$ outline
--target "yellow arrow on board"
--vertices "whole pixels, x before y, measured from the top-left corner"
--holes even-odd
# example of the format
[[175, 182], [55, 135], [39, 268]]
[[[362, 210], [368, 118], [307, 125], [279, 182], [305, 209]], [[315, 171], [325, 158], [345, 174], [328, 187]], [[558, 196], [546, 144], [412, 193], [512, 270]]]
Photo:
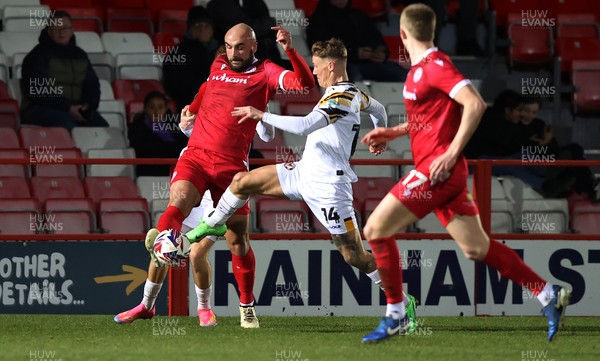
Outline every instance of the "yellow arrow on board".
[[127, 281], [131, 281], [127, 287], [125, 291], [127, 295], [131, 294], [135, 289], [145, 282], [147, 276], [147, 272], [139, 268], [128, 265], [123, 265], [121, 269], [125, 272], [129, 272], [124, 274], [109, 276], [105, 276], [95, 277], [94, 280], [97, 284], [119, 282]]

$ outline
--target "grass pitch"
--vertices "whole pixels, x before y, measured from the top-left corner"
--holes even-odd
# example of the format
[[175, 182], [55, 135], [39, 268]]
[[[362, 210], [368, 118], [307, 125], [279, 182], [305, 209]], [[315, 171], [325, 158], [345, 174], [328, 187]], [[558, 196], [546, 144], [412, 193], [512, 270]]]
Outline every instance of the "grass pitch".
[[240, 329], [238, 317], [218, 317], [218, 327], [200, 328], [195, 317], [156, 317], [152, 320], [139, 320], [129, 325], [115, 325], [111, 316], [35, 315], [0, 315], [0, 360], [52, 360], [56, 361], [101, 360], [215, 360], [318, 361], [356, 360], [365, 361], [392, 360], [398, 361], [431, 360], [447, 361], [488, 360], [531, 361], [600, 360], [600, 317], [567, 317], [564, 328], [556, 341], [551, 344], [546, 341], [546, 320], [542, 317], [427, 317], [420, 319], [419, 334], [394, 338], [377, 344], [362, 345], [360, 339], [377, 325], [379, 319], [372, 317], [261, 317], [261, 328], [252, 330]]

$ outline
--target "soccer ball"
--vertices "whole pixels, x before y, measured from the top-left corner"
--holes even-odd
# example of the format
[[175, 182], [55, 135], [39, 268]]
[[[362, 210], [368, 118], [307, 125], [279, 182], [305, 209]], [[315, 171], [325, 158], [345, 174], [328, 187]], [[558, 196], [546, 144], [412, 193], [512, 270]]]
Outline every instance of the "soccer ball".
[[168, 229], [159, 233], [154, 242], [154, 253], [161, 264], [168, 265], [177, 265], [180, 261], [189, 257], [190, 249], [190, 241], [178, 231], [173, 229]]

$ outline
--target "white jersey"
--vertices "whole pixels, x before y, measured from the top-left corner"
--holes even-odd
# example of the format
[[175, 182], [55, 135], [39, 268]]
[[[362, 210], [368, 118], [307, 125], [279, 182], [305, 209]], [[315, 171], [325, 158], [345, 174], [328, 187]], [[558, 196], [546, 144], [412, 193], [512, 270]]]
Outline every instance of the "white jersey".
[[357, 182], [357, 177], [348, 162], [354, 152], [360, 131], [360, 110], [366, 110], [370, 105], [370, 98], [350, 82], [340, 82], [327, 88], [323, 96], [313, 110], [324, 115], [329, 125], [311, 132], [307, 137], [304, 153], [300, 162], [304, 164], [303, 170], [314, 180], [329, 183], [338, 183]]

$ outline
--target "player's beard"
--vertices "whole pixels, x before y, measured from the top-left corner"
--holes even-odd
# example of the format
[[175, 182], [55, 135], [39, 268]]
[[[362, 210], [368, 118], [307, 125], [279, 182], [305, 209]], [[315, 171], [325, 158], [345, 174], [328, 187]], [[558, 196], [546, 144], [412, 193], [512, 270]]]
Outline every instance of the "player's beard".
[[[254, 59], [254, 53], [255, 52], [251, 51], [250, 52], [248, 59], [244, 60], [236, 57], [228, 58], [228, 62], [230, 67], [233, 71], [239, 72], [245, 70], [253, 63]], [[240, 64], [235, 66], [231, 63], [235, 60], [238, 60], [242, 62]]]

